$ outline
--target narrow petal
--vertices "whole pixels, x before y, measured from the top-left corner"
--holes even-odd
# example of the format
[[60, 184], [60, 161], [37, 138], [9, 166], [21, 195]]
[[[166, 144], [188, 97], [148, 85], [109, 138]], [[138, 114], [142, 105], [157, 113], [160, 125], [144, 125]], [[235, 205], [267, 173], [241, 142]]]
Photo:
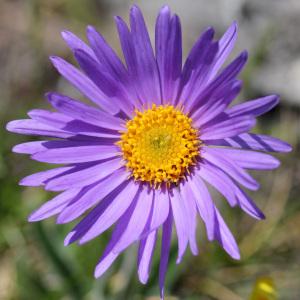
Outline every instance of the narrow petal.
[[12, 148], [12, 151], [16, 153], [25, 154], [33, 154], [45, 150], [45, 146], [42, 144], [48, 141], [35, 141], [33, 142], [27, 142], [16, 145]]
[[70, 188], [81, 187], [94, 183], [104, 178], [109, 175], [122, 166], [121, 162], [119, 158], [111, 160], [102, 163], [98, 163], [89, 167], [79, 168], [81, 167], [74, 168], [74, 171], [72, 173], [60, 176], [52, 180], [49, 180], [45, 188], [46, 190], [55, 191], [60, 191], [65, 190]]
[[120, 253], [132, 243], [138, 240], [144, 230], [145, 227], [148, 220], [152, 205], [153, 197], [153, 193], [148, 188], [144, 188], [139, 194], [139, 198], [137, 199], [137, 203], [127, 227], [122, 236], [117, 243], [114, 248], [114, 252]]
[[151, 231], [158, 228], [158, 227], [164, 223], [167, 218], [169, 214], [170, 205], [170, 201], [169, 196], [167, 191], [164, 191], [155, 189], [154, 191], [153, 208], [153, 212], [149, 229]]
[[170, 248], [171, 244], [172, 230], [173, 220], [172, 216], [172, 212], [170, 209], [169, 214], [169, 215], [166, 221], [163, 226], [162, 235], [161, 253], [160, 257], [159, 274], [159, 279], [160, 295], [163, 300], [164, 298], [164, 286], [166, 273], [168, 264]]
[[186, 249], [188, 243], [189, 231], [189, 226], [186, 221], [188, 217], [186, 208], [184, 203], [181, 198], [181, 196], [178, 190], [178, 188], [174, 188], [173, 190], [172, 188], [172, 194], [170, 194], [170, 201], [172, 206], [172, 210], [175, 224], [178, 240], [178, 255], [176, 263], [179, 264], [181, 261]]
[[250, 115], [257, 117], [269, 111], [276, 106], [279, 102], [279, 96], [275, 95], [271, 95], [254, 100], [248, 101], [244, 103], [236, 105], [226, 110], [226, 114], [231, 117]]
[[134, 5], [130, 11], [130, 18], [131, 34], [133, 46], [135, 51], [136, 59], [139, 62], [136, 64], [137, 78], [136, 78], [138, 83], [137, 90], [140, 97], [143, 101], [149, 105], [153, 104], [151, 103], [161, 104], [160, 82], [159, 77], [157, 65], [154, 55], [149, 36], [142, 13], [138, 7]]
[[123, 130], [124, 128], [122, 125], [123, 121], [120, 119], [102, 111], [93, 107], [92, 107], [61, 94], [57, 93], [47, 93], [47, 98], [54, 108], [55, 108], [60, 112], [72, 118], [77, 119], [90, 124], [105, 128], [116, 130]]
[[28, 219], [29, 222], [34, 222], [42, 220], [48, 218], [57, 214], [61, 212], [68, 204], [80, 191], [80, 189], [70, 189], [58, 195], [52, 199], [43, 204], [43, 205], [32, 213], [31, 214]]
[[223, 86], [225, 87], [222, 90], [220, 89], [214, 94], [204, 103], [198, 108], [195, 111], [192, 115], [193, 122], [195, 127], [200, 127], [207, 123], [224, 111], [228, 106], [236, 97], [240, 92], [242, 85], [242, 81], [235, 80], [231, 82]]
[[241, 167], [237, 164], [236, 165], [235, 161], [225, 156], [225, 157], [219, 154], [221, 153], [212, 148], [204, 147], [203, 146], [202, 156], [216, 166], [217, 166], [239, 183], [245, 187], [251, 190], [257, 190], [259, 187], [259, 183], [251, 176]]
[[185, 189], [183, 184], [182, 183], [180, 192], [182, 197], [181, 198], [186, 208], [187, 213], [187, 217], [186, 221], [188, 224], [189, 229], [188, 232], [190, 248], [193, 255], [198, 255], [198, 250], [196, 234], [197, 226], [197, 209], [195, 201], [191, 195], [189, 190]]
[[116, 53], [105, 40], [103, 36], [92, 26], [87, 26], [87, 36], [93, 50], [96, 55], [98, 60], [105, 69], [111, 76], [121, 84], [128, 88], [129, 80], [128, 72], [120, 59]]
[[66, 173], [70, 172], [73, 168], [72, 166], [68, 166], [66, 167], [62, 167], [40, 172], [24, 177], [19, 183], [20, 185], [25, 186], [40, 186], [45, 185], [47, 181], [51, 179]]
[[209, 240], [212, 240], [214, 235], [214, 205], [212, 199], [208, 190], [205, 184], [197, 174], [195, 176], [191, 176], [183, 187], [183, 192], [186, 193], [186, 197], [188, 197], [193, 200], [196, 204], [200, 215], [206, 227], [207, 235]]
[[139, 245], [138, 256], [138, 273], [139, 279], [141, 283], [146, 284], [148, 280], [150, 271], [150, 268], [154, 251], [157, 238], [157, 232], [158, 231], [154, 230], [146, 237], [141, 240]]
[[71, 203], [66, 207], [63, 210], [60, 214], [57, 220], [58, 224], [70, 222], [80, 216], [95, 205], [102, 200], [108, 195], [115, 189], [125, 182], [128, 177], [128, 173], [123, 169], [121, 169], [114, 172], [109, 176], [94, 185], [76, 201]]
[[208, 77], [208, 81], [209, 81], [214, 78], [230, 54], [235, 44], [237, 37], [237, 22], [233, 22], [232, 24], [224, 34], [218, 42], [218, 51], [214, 59], [214, 61], [209, 72]]
[[215, 224], [216, 222], [215, 231], [215, 238], [229, 255], [233, 258], [238, 260], [240, 257], [239, 249], [235, 240], [232, 234], [223, 219], [217, 208], [215, 206]]
[[160, 11], [156, 21], [155, 38], [156, 57], [161, 80], [162, 94], [162, 99], [163, 103], [172, 103], [172, 101], [176, 96], [177, 88], [176, 86], [181, 74], [182, 62], [182, 46], [181, 27], [179, 18], [176, 15], [171, 17], [169, 6], [164, 6]]
[[58, 57], [52, 56], [50, 58], [54, 66], [63, 77], [64, 77], [76, 88], [84, 95], [92, 101], [98, 105], [104, 110], [110, 113], [115, 114], [120, 110], [111, 100], [104, 95], [96, 85], [85, 75], [72, 65], [62, 59]]
[[75, 35], [71, 32], [66, 30], [61, 32], [61, 34], [63, 38], [72, 51], [75, 52], [75, 50], [80, 49], [84, 51], [90, 55], [92, 57], [96, 59], [96, 57], [93, 51], [88, 45]]
[[279, 160], [272, 156], [268, 154], [252, 151], [234, 149], [226, 148], [214, 148], [214, 152], [215, 151], [220, 153], [218, 154], [229, 158], [235, 161], [240, 167], [248, 169], [265, 170], [269, 170], [277, 168], [280, 164]]
[[120, 82], [113, 78], [109, 73], [102, 69], [100, 64], [99, 64], [91, 57], [86, 53], [81, 50], [75, 50], [75, 57], [79, 64], [81, 68], [87, 75], [99, 88], [105, 96], [110, 102], [112, 104], [120, 109], [128, 115], [126, 116], [131, 116], [134, 109], [131, 103], [130, 98], [127, 94], [126, 89], [120, 85]]
[[51, 149], [45, 150], [32, 155], [31, 158], [38, 161], [42, 162], [58, 164], [69, 164], [87, 162], [96, 161], [116, 157], [120, 155], [120, 149], [114, 145], [110, 146], [96, 145], [84, 145], [86, 146], [67, 147], [63, 148]]
[[104, 137], [111, 138], [118, 138], [120, 135], [118, 131], [98, 127], [91, 124], [86, 123], [82, 121], [74, 119], [63, 114], [58, 112], [52, 112], [47, 110], [39, 109], [35, 109], [28, 112], [28, 114], [33, 120], [41, 123], [46, 126], [54, 128], [51, 130], [60, 130], [65, 133], [66, 137], [72, 137], [76, 135], [85, 135], [95, 137], [106, 138]]
[[257, 134], [248, 133], [244, 133], [235, 137], [223, 139], [213, 140], [208, 141], [205, 143], [209, 145], [224, 146], [230, 146], [236, 148], [240, 148], [244, 149], [264, 151], [271, 152], [288, 152], [292, 151], [291, 145], [279, 139], [269, 136]]
[[[103, 209], [100, 210], [100, 213], [98, 213], [99, 208], [97, 206], [95, 209], [95, 217], [91, 226], [84, 234], [80, 239], [80, 244], [85, 243], [94, 238], [102, 233], [111, 226], [123, 215], [130, 205], [134, 199], [138, 199], [140, 191], [139, 191], [139, 185], [131, 181], [129, 181], [127, 186], [113, 199], [112, 198], [109, 204], [105, 203], [104, 201], [100, 202], [100, 206], [103, 202]], [[87, 219], [91, 218], [93, 211], [88, 215], [86, 217]]]
[[200, 133], [201, 135], [200, 137], [203, 141], [215, 139], [219, 139], [231, 137], [248, 131], [253, 127], [255, 126], [255, 119], [251, 117], [247, 116], [241, 116], [243, 117], [238, 117], [222, 120], [219, 122], [215, 121], [215, 123], [211, 125], [206, 125], [206, 127], [201, 129]]

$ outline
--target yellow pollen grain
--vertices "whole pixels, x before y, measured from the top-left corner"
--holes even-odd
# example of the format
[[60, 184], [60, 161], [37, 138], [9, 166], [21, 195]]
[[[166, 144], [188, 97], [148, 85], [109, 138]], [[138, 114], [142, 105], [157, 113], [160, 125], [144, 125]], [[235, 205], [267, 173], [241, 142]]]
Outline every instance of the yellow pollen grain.
[[144, 111], [135, 111], [135, 116], [126, 123], [126, 130], [122, 133], [120, 141], [117, 144], [121, 149], [127, 168], [131, 173], [135, 180], [147, 182], [156, 187], [164, 183], [170, 184], [175, 182], [175, 184], [189, 172], [189, 168], [194, 164], [199, 153], [200, 143], [197, 130], [192, 127], [192, 120], [179, 110], [170, 105], [160, 106], [153, 105], [152, 108]]

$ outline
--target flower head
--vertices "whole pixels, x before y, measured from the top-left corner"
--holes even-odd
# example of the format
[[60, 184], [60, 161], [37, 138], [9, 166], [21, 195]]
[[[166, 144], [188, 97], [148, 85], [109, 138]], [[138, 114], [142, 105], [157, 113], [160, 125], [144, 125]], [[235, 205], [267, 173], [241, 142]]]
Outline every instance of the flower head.
[[95, 276], [99, 277], [105, 272], [122, 251], [135, 242], [139, 242], [138, 259], [138, 274], [141, 282], [146, 283], [149, 275], [151, 260], [159, 234], [162, 228], [162, 240], [159, 279], [162, 298], [164, 281], [167, 267], [173, 224], [176, 230], [178, 241], [178, 264], [189, 246], [193, 254], [198, 254], [196, 238], [196, 218], [198, 213], [205, 224], [208, 240], [217, 240], [229, 255], [235, 259], [240, 259], [238, 247], [230, 231], [212, 200], [207, 185], [211, 185], [222, 194], [231, 206], [238, 206], [254, 218], [261, 219], [265, 216], [240, 186], [253, 190], [258, 189], [259, 184], [246, 170], [251, 169], [265, 170], [276, 168], [279, 164], [278, 160], [264, 152], [287, 152], [292, 149], [288, 144], [272, 137], [249, 133], [255, 122], [255, 118], [272, 109], [278, 102], [278, 97], [273, 95], [235, 105], [230, 105], [241, 90], [241, 81], [236, 78], [247, 61], [247, 53], [243, 52], [222, 70], [221, 67], [233, 48], [237, 35], [237, 26], [234, 22], [219, 41], [213, 39], [214, 31], [210, 27], [199, 37], [182, 66], [182, 52], [181, 29], [179, 18], [171, 13], [168, 7], [163, 7], [159, 13], [156, 24], [154, 54], [142, 14], [138, 7], [133, 6], [130, 12], [130, 30], [120, 17], [115, 19], [126, 64], [126, 67], [113, 50], [93, 27], [87, 27], [88, 45], [70, 32], [63, 32], [63, 37], [73, 52], [81, 70], [58, 57], [50, 57], [57, 71], [95, 105], [88, 105], [58, 93], [47, 93], [47, 98], [56, 111], [34, 110], [29, 112], [30, 119], [13, 121], [6, 126], [12, 132], [48, 137], [52, 139], [25, 143], [15, 146], [13, 150], [18, 153], [30, 154], [32, 159], [48, 163], [66, 165], [25, 177], [19, 184], [29, 186], [44, 186], [45, 190], [61, 192], [30, 215], [29, 221], [38, 221], [58, 214], [57, 223], [66, 223], [84, 215], [82, 219], [66, 237], [65, 246], [78, 240], [80, 245], [96, 237], [115, 224], [112, 237], [95, 269]]

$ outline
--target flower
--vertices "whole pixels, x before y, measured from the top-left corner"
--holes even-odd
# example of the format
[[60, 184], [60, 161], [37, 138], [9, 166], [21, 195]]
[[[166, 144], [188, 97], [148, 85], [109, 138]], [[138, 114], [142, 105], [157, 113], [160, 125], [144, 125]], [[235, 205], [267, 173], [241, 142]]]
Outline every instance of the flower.
[[275, 138], [248, 132], [255, 124], [255, 118], [272, 109], [279, 101], [278, 96], [272, 95], [232, 106], [232, 102], [240, 92], [242, 83], [237, 77], [247, 61], [247, 52], [243, 52], [221, 71], [221, 67], [233, 48], [237, 37], [237, 23], [233, 23], [219, 41], [213, 40], [214, 31], [211, 27], [204, 31], [194, 45], [182, 68], [182, 48], [180, 19], [165, 6], [159, 13], [156, 24], [154, 54], [142, 14], [138, 6], [132, 6], [130, 13], [130, 30], [120, 17], [115, 17], [126, 66], [98, 32], [91, 25], [87, 29], [88, 45], [70, 32], [65, 31], [61, 34], [72, 51], [82, 71], [58, 57], [51, 57], [51, 61], [60, 74], [96, 105], [92, 106], [58, 93], [47, 93], [47, 98], [56, 111], [34, 110], [29, 112], [30, 119], [13, 121], [6, 126], [12, 132], [48, 137], [52, 139], [19, 144], [13, 148], [14, 152], [32, 155], [32, 159], [42, 162], [66, 165], [25, 177], [19, 184], [26, 186], [44, 186], [45, 190], [61, 192], [30, 215], [29, 221], [35, 222], [58, 214], [57, 223], [67, 223], [81, 216], [86, 215], [65, 238], [65, 245], [78, 241], [83, 244], [98, 236], [115, 224], [111, 239], [95, 269], [95, 277], [100, 277], [109, 267], [122, 251], [135, 242], [139, 242], [138, 255], [138, 273], [141, 283], [147, 283], [152, 257], [160, 228], [162, 228], [161, 257], [159, 271], [159, 281], [162, 298], [169, 253], [173, 223], [175, 224], [178, 241], [178, 253], [177, 264], [181, 261], [188, 245], [194, 255], [198, 253], [196, 238], [196, 215], [200, 215], [205, 225], [209, 241], [217, 240], [232, 258], [239, 259], [240, 253], [234, 238], [210, 196], [207, 184], [212, 186], [223, 195], [231, 206], [238, 206], [254, 218], [261, 219], [265, 216], [240, 186], [256, 191], [260, 184], [245, 170], [249, 169], [266, 170], [278, 167], [279, 161], [265, 152], [287, 152], [292, 149], [288, 144]]

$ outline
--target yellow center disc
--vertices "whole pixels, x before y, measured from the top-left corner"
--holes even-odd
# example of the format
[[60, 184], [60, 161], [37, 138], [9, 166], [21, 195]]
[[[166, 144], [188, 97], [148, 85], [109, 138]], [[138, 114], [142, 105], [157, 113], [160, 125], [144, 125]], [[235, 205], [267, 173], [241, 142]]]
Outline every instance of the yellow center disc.
[[136, 110], [134, 118], [126, 122], [126, 130], [124, 131], [118, 144], [122, 151], [127, 168], [131, 171], [132, 176], [137, 180], [148, 182], [152, 185], [158, 186], [165, 182], [166, 184], [177, 183], [189, 171], [189, 167], [194, 164], [199, 153], [199, 149], [200, 143], [197, 132], [192, 126], [192, 120], [179, 110], [170, 105], [162, 106], [153, 105], [151, 109], [146, 110], [142, 112]]

